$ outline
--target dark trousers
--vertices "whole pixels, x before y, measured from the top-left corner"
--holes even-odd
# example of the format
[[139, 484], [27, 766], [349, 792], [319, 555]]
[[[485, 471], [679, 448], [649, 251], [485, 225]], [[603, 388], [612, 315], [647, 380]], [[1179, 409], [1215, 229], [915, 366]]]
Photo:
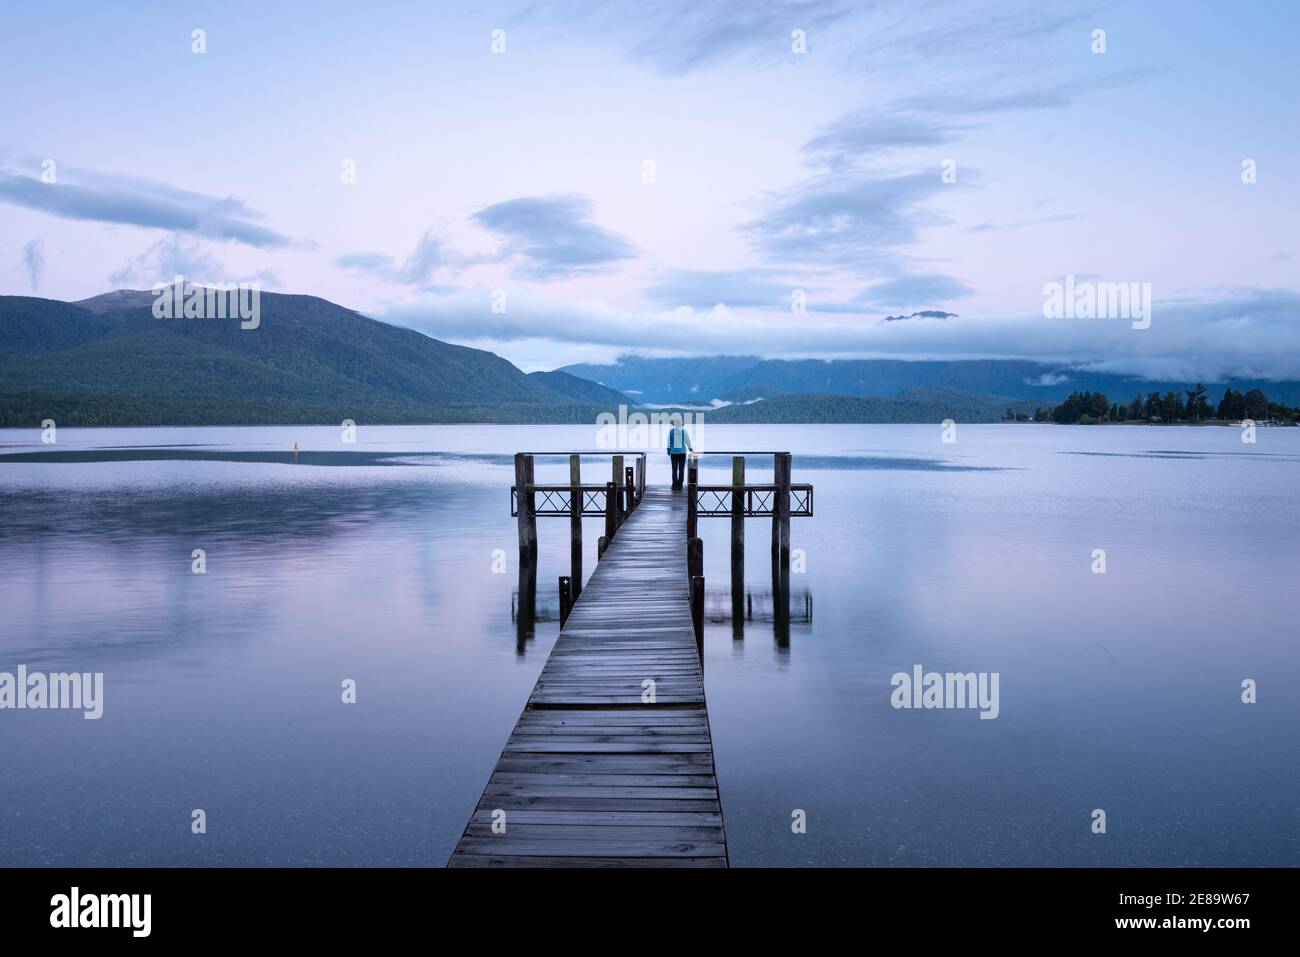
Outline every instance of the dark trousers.
[[683, 488], [683, 484], [686, 455], [685, 453], [675, 454], [670, 454], [672, 473], [672, 487], [674, 490]]

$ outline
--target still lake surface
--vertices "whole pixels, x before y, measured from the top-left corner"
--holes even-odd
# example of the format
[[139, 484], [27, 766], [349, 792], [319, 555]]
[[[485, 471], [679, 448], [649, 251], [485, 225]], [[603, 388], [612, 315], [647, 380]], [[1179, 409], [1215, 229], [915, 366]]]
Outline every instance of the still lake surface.
[[[792, 522], [792, 547], [805, 551], [806, 571], [793, 575], [789, 636], [772, 625], [766, 521], [749, 520], [748, 619], [739, 630], [729, 618], [727, 521], [702, 519], [708, 592], [705, 680], [732, 865], [1295, 865], [1300, 863], [1300, 587], [1299, 429], [1262, 429], [1251, 446], [1232, 428], [960, 425], [956, 444], [942, 444], [938, 426], [708, 426], [704, 448], [792, 450], [795, 481], [816, 484], [816, 517]], [[0, 432], [0, 670], [104, 672], [104, 717], [59, 711], [0, 710], [0, 865], [443, 865], [447, 861], [558, 633], [556, 577], [568, 573], [567, 522], [540, 519], [539, 617], [528, 636], [516, 621], [515, 527], [507, 500], [515, 450], [593, 448], [593, 426], [360, 427], [356, 446], [342, 446], [337, 428], [61, 429], [52, 448], [33, 430]], [[973, 710], [894, 710], [890, 677], [919, 663], [927, 670], [999, 673], [1000, 716], [986, 721]], [[567, 481], [567, 460], [538, 460], [538, 481]], [[729, 461], [705, 458], [701, 481], [727, 481]], [[600, 523], [588, 519], [586, 557], [590, 575]], [[667, 481], [667, 458], [651, 454], [650, 482]], [[583, 480], [604, 482], [608, 465], [590, 459]], [[749, 462], [750, 481], [767, 480], [770, 458]], [[193, 808], [207, 811], [207, 834], [190, 834]], [[340, 703], [340, 682], [356, 680], [357, 704]], [[207, 574], [191, 574], [192, 549], [206, 550]], [[1258, 681], [1258, 704], [1241, 703], [1245, 678]], [[792, 810], [807, 811], [807, 834], [791, 833]], [[1107, 834], [1090, 832], [1094, 808], [1106, 810]], [[505, 550], [506, 574], [493, 573], [494, 549]], [[1105, 549], [1106, 574], [1094, 574], [1094, 549]]]

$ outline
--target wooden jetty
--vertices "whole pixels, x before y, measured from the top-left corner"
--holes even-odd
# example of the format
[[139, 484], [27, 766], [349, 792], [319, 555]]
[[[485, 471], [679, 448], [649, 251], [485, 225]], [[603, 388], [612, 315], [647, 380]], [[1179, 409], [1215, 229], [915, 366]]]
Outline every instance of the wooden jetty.
[[[523, 565], [536, 559], [536, 518], [540, 515], [569, 516], [573, 530], [573, 575], [560, 578], [562, 630], [448, 865], [454, 867], [727, 867], [728, 855], [704, 691], [702, 661], [704, 579], [693, 564], [703, 550], [690, 528], [700, 515], [724, 514], [721, 508], [698, 507], [699, 490], [693, 480], [685, 492], [645, 488], [644, 458], [624, 473], [621, 455], [614, 458], [612, 480], [603, 486], [581, 484], [578, 455], [571, 456], [570, 485], [546, 486], [534, 482], [532, 455], [517, 455], [513, 508], [519, 518], [521, 584], [529, 574]], [[581, 582], [581, 523], [582, 514], [606, 516], [597, 567], [584, 587]], [[740, 514], [767, 514], [787, 524], [783, 534], [774, 527], [774, 558], [784, 542], [788, 570], [788, 500], [782, 514], [779, 490], [767, 511], [755, 507], [753, 489], [726, 487], [743, 499]], [[807, 487], [807, 513], [811, 512], [811, 487]]]

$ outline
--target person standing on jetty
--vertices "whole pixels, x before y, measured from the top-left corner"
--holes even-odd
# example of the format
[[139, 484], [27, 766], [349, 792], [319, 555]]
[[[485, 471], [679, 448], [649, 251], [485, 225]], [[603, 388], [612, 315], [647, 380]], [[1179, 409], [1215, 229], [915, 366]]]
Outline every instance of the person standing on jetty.
[[683, 486], [685, 463], [687, 454], [692, 448], [690, 436], [682, 426], [682, 418], [676, 414], [671, 417], [672, 426], [668, 435], [667, 450], [671, 460], [672, 476], [672, 490], [680, 490]]

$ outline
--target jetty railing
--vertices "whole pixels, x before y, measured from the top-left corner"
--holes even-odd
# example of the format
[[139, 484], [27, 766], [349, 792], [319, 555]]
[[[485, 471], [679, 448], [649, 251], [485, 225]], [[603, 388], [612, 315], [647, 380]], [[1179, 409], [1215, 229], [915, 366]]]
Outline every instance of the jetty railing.
[[[596, 450], [583, 452], [538, 451], [516, 453], [514, 457], [515, 481], [510, 490], [511, 515], [517, 518], [521, 601], [531, 608], [535, 601], [536, 584], [537, 538], [536, 521], [538, 517], [568, 517], [570, 521], [571, 574], [562, 578], [560, 588], [565, 615], [582, 591], [583, 541], [582, 520], [584, 516], [605, 516], [605, 530], [598, 543], [598, 557], [603, 555], [618, 528], [643, 499], [646, 479], [646, 453]], [[538, 484], [535, 480], [535, 458], [540, 457], [569, 457], [569, 484]], [[582, 455], [610, 458], [611, 480], [603, 484], [583, 484], [581, 480]], [[520, 642], [527, 640], [526, 629], [521, 623]]]
[[[746, 517], [773, 517], [776, 513], [776, 498], [782, 487], [776, 484], [722, 485], [700, 485], [696, 484], [696, 507], [697, 517], [731, 517], [735, 492], [743, 494], [743, 510]], [[790, 484], [790, 517], [813, 517], [813, 486], [809, 484]]]
[[[534, 515], [538, 517], [559, 517], [572, 515], [573, 510], [573, 493], [575, 489], [580, 490], [582, 500], [579, 512], [583, 517], [603, 516], [607, 511], [606, 500], [610, 483], [598, 484], [566, 485], [535, 485], [529, 486], [533, 494], [532, 507]], [[512, 485], [510, 491], [510, 515], [515, 518], [518, 514], [519, 504], [517, 486]]]
[[[598, 544], [598, 556], [602, 555], [618, 528], [643, 499], [645, 485], [646, 453], [601, 452], [521, 452], [515, 454], [515, 483], [511, 488], [511, 515], [518, 518], [519, 544], [521, 562], [535, 560], [537, 551], [536, 538], [536, 517], [569, 517], [571, 521], [571, 559], [574, 599], [581, 592], [582, 517], [605, 515], [606, 529]], [[536, 484], [535, 479], [535, 457], [540, 456], [560, 456], [567, 454], [569, 459], [570, 482], [566, 484]], [[581, 483], [581, 459], [583, 454], [608, 455], [611, 460], [611, 480], [601, 485]], [[625, 465], [625, 458], [633, 459], [634, 465]]]
[[[790, 518], [813, 516], [813, 485], [792, 483], [792, 456], [790, 452], [775, 451], [713, 452], [690, 455], [687, 465], [688, 510], [686, 531], [689, 580], [703, 573], [703, 546], [698, 534], [699, 518], [731, 518], [731, 582], [733, 630], [738, 637], [743, 627], [743, 613], [740, 604], [744, 592], [745, 518], [772, 517], [771, 544], [772, 582], [779, 616], [788, 617], [790, 558]], [[700, 485], [698, 473], [700, 454], [730, 455], [732, 460], [732, 481], [728, 484]], [[746, 483], [746, 456], [771, 456], [773, 461], [773, 483]]]
[[[745, 518], [772, 518], [771, 547], [773, 592], [777, 600], [778, 618], [787, 617], [790, 564], [790, 520], [814, 515], [814, 487], [807, 483], [791, 483], [792, 456], [789, 452], [753, 450], [741, 452], [719, 451], [691, 453], [687, 465], [686, 572], [698, 641], [703, 635], [703, 544], [698, 534], [699, 518], [731, 518], [731, 589], [735, 627], [742, 628], [743, 612], [740, 606], [744, 590]], [[559, 581], [562, 621], [582, 591], [583, 517], [605, 517], [604, 534], [598, 539], [598, 558], [602, 557], [622, 525], [643, 500], [646, 483], [646, 452], [600, 450], [581, 452], [540, 451], [515, 453], [515, 483], [510, 487], [510, 514], [518, 520], [521, 603], [535, 600], [538, 517], [570, 518], [571, 572]], [[699, 460], [704, 455], [729, 455], [733, 461], [730, 484], [699, 484]], [[569, 461], [569, 482], [538, 483], [535, 479], [535, 458], [567, 456]], [[583, 455], [610, 458], [610, 480], [603, 483], [582, 483], [581, 467]], [[745, 482], [746, 458], [752, 456], [772, 457], [773, 482], [762, 483]]]

